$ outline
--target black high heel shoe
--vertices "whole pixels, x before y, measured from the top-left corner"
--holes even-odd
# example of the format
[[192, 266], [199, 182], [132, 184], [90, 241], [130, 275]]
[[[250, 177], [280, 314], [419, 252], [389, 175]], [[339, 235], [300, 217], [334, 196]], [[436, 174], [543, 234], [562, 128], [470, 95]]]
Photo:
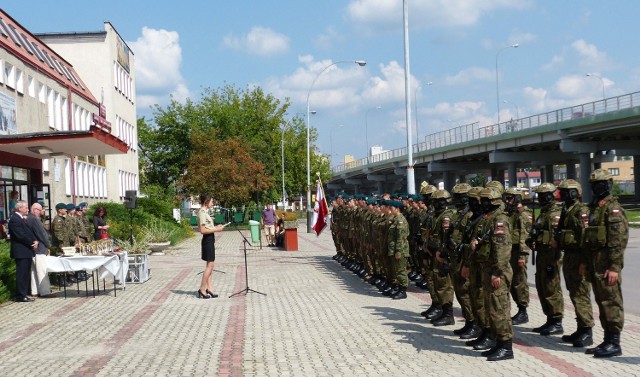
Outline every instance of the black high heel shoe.
[[206, 293], [208, 294], [210, 298], [217, 298], [218, 296], [218, 294], [212, 292], [207, 289], [206, 288]]
[[207, 295], [203, 294], [200, 290], [196, 291], [198, 292], [198, 298], [207, 299], [211, 298]]

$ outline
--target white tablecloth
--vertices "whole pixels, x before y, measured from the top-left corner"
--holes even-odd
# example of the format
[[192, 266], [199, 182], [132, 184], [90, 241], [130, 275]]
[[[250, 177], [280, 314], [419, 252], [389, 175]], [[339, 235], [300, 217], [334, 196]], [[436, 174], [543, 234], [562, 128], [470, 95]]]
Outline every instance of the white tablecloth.
[[97, 271], [100, 278], [103, 279], [114, 277], [124, 286], [126, 276], [128, 269], [128, 263], [127, 252], [109, 256], [83, 256], [63, 257], [47, 256], [47, 272], [66, 272], [85, 271], [90, 272]]

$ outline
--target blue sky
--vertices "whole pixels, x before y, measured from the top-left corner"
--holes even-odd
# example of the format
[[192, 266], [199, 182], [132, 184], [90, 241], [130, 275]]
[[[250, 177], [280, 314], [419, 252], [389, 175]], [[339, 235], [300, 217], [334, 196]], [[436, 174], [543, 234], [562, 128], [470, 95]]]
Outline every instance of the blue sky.
[[[32, 32], [101, 31], [103, 21], [111, 22], [130, 46], [136, 57], [138, 116], [149, 116], [151, 104], [167, 105], [170, 95], [177, 99], [198, 98], [206, 87], [259, 85], [277, 98], [291, 100], [290, 116], [306, 111], [306, 99], [309, 92], [313, 126], [319, 130], [318, 145], [322, 153], [334, 152], [334, 163], [339, 163], [345, 153], [364, 158], [368, 144], [393, 149], [406, 146], [402, 0], [173, 1], [157, 0], [115, 1], [21, 1], [4, 2], [3, 9]], [[413, 138], [471, 122], [489, 125], [497, 122], [496, 83], [496, 54], [500, 51], [498, 61], [501, 120], [531, 115], [601, 99], [603, 85], [608, 98], [640, 89], [640, 67], [635, 28], [640, 2], [629, 0], [614, 1], [458, 0], [408, 0], [409, 10], [411, 82]], [[311, 84], [322, 68], [336, 61], [366, 60], [366, 67], [341, 62], [321, 74], [310, 92]], [[501, 49], [518, 42], [519, 48]], [[415, 130], [416, 104], [418, 125]]]

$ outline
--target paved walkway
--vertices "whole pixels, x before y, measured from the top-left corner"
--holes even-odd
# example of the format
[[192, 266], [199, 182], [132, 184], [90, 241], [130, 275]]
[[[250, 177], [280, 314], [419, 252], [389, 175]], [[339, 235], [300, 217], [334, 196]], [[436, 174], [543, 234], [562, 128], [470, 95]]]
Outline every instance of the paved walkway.
[[[606, 360], [595, 359], [559, 342], [559, 336], [545, 337], [529, 332], [530, 328], [542, 324], [544, 319], [533, 287], [529, 324], [516, 327], [514, 360], [492, 363], [462, 344], [451, 332], [462, 325], [459, 309], [455, 326], [433, 328], [418, 314], [431, 301], [423, 291], [412, 287], [406, 300], [394, 301], [385, 297], [331, 259], [334, 251], [329, 231], [318, 237], [305, 233], [300, 227], [298, 252], [275, 251], [269, 248], [248, 251], [249, 288], [266, 294], [251, 293], [227, 297], [246, 288], [241, 236], [235, 231], [225, 232], [217, 237], [218, 272], [214, 272], [214, 285], [221, 298], [204, 300], [195, 297], [204, 264], [199, 258], [199, 235], [182, 243], [163, 256], [151, 256], [152, 278], [144, 284], [128, 284], [125, 292], [119, 291], [115, 298], [112, 290], [95, 298], [73, 293], [69, 298], [38, 299], [33, 303], [10, 303], [0, 307], [0, 376], [243, 376], [501, 376], [623, 376], [640, 375], [640, 317], [628, 313], [622, 338], [624, 356]], [[575, 331], [571, 303], [566, 297], [565, 334]], [[597, 324], [593, 334], [598, 343], [602, 340], [602, 330]]]

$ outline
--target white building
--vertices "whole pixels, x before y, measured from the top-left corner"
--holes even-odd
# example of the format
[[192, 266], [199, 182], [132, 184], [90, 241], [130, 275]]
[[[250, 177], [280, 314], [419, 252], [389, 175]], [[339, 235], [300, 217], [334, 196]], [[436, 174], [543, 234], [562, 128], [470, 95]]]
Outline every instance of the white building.
[[100, 116], [102, 107], [82, 74], [63, 56], [53, 50], [0, 9], [0, 221], [6, 219], [11, 210], [9, 206], [10, 192], [17, 191], [19, 198], [29, 202], [40, 201], [50, 210], [57, 202], [74, 203], [83, 201], [92, 202], [118, 199], [118, 189], [111, 189], [113, 177], [118, 177], [118, 166], [112, 166], [105, 156], [128, 153], [129, 148], [124, 134], [114, 132], [107, 121]]
[[[104, 22], [104, 31], [88, 32], [68, 32], [37, 34], [39, 38], [71, 63], [106, 110], [106, 119], [111, 125], [111, 133], [125, 142], [128, 147], [127, 154], [105, 155], [106, 178], [105, 187], [107, 201], [122, 201], [127, 190], [139, 190], [137, 123], [135, 100], [135, 56], [110, 22]], [[90, 200], [90, 193], [86, 191], [90, 183], [91, 161], [78, 160], [77, 165], [80, 176], [77, 194], [84, 201]]]

